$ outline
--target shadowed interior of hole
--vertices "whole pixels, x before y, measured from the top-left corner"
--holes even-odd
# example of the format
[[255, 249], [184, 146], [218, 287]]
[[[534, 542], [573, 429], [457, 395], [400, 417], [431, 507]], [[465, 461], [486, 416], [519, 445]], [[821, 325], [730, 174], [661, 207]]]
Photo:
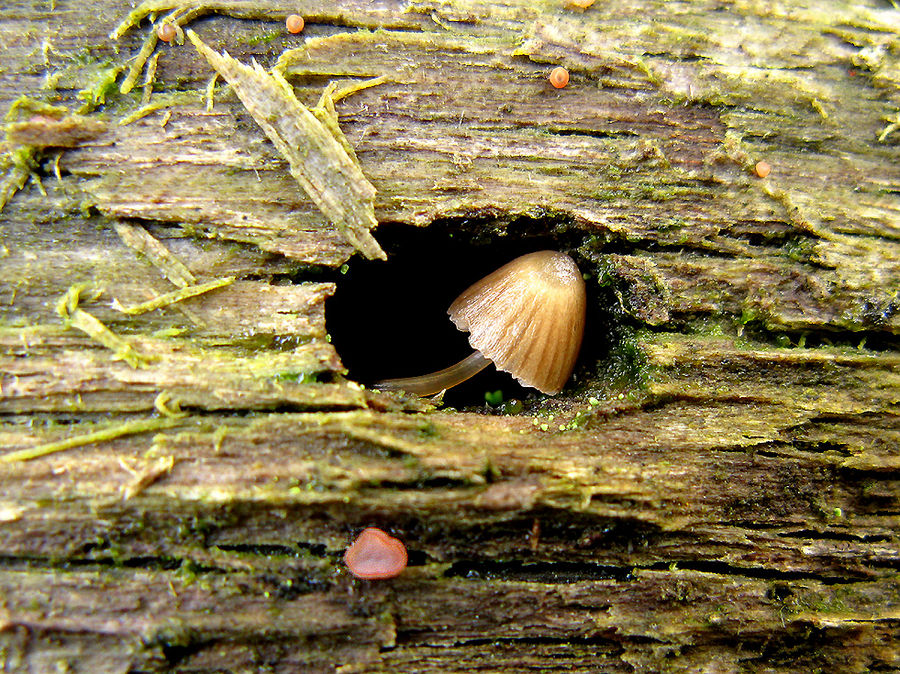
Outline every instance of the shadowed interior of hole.
[[[448, 367], [472, 353], [466, 333], [457, 331], [446, 311], [455, 298], [471, 284], [520, 255], [544, 249], [562, 250], [571, 254], [582, 238], [523, 233], [519, 236], [508, 235], [485, 242], [478, 241], [456, 228], [452, 233], [439, 225], [422, 228], [385, 224], [378, 227], [377, 238], [389, 257], [387, 262], [352, 259], [345, 274], [338, 276], [336, 293], [326, 304], [326, 326], [350, 378], [369, 386], [378, 380], [421, 375]], [[483, 406], [486, 393], [501, 390], [504, 400], [541, 396], [536, 390], [519, 385], [512, 376], [491, 366], [470, 380], [448, 391], [444, 398], [445, 404], [456, 407]], [[585, 343], [591, 333], [590, 310]], [[592, 302], [589, 283], [589, 307]]]

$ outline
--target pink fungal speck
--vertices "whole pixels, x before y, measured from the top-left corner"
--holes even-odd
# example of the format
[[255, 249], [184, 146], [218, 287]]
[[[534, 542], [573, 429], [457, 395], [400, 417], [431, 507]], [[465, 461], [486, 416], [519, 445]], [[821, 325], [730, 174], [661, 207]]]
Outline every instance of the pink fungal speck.
[[370, 527], [363, 530], [358, 537], [345, 552], [344, 561], [351, 574], [359, 578], [368, 580], [392, 578], [398, 575], [406, 568], [408, 560], [407, 550], [403, 543], [380, 529], [374, 527]]

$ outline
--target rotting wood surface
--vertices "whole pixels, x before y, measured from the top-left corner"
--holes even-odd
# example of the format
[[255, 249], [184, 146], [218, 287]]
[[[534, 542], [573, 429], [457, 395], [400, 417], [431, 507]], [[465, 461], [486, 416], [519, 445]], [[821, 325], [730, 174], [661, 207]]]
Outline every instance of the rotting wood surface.
[[[118, 86], [151, 29], [146, 19], [114, 41], [108, 37], [133, 7], [58, 1], [55, 5], [11, 2], [0, 11], [0, 103], [9, 108], [23, 93], [85, 115], [78, 118], [20, 105], [7, 144], [9, 185], [23, 185], [0, 213], [0, 445], [5, 451], [70, 447], [33, 460], [0, 462], [0, 664], [9, 672], [280, 671], [864, 672], [899, 669], [900, 451], [897, 299], [900, 249], [900, 12], [890, 3], [599, 3], [584, 12], [557, 2], [220, 2], [205, 8], [157, 1], [157, 13], [186, 7], [203, 42], [240, 60], [278, 68], [310, 107], [332, 79], [344, 85], [383, 75], [390, 81], [339, 102], [340, 124], [374, 187], [378, 222], [441, 226], [483, 239], [518, 236], [518, 221], [564, 241], [594, 285], [619, 344], [604, 361], [582, 364], [579, 381], [555, 399], [534, 398], [520, 415], [425, 412], [420, 404], [367, 391], [343, 376], [340, 355], [327, 339], [326, 298], [342, 289], [320, 270], [354, 263], [353, 249], [296, 185], [286, 163], [234, 96], [219, 86], [210, 111], [204, 98], [212, 71], [190, 45], [156, 45], [156, 83], [121, 96]], [[359, 528], [379, 525], [407, 542], [412, 566], [391, 582], [356, 582], [343, 570], [340, 554]], [[234, 277], [232, 284], [138, 316], [117, 311], [198, 284]], [[550, 89], [545, 76], [558, 63], [571, 71], [567, 89]], [[304, 35], [288, 36], [282, 22], [293, 11], [307, 17]], [[752, 171], [759, 158], [774, 167], [764, 180]]]

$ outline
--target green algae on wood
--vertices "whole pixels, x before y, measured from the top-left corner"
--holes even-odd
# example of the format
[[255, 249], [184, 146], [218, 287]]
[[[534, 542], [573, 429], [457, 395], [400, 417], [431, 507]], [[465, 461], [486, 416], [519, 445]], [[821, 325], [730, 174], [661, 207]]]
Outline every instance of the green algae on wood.
[[[163, 436], [159, 442], [179, 460], [171, 474], [123, 504], [119, 490], [148, 447], [148, 436], [131, 436], [39, 461], [4, 465], [0, 516], [4, 555], [0, 641], [24, 665], [46, 663], [116, 671], [212, 667], [255, 670], [263, 658], [282, 669], [438, 670], [483, 666], [485, 633], [497, 636], [489, 651], [498, 672], [551, 662], [568, 671], [799, 669], [835, 671], [895, 670], [897, 522], [895, 367], [886, 354], [864, 352], [832, 363], [826, 352], [790, 354], [761, 345], [680, 342], [674, 333], [636, 334], [646, 365], [650, 401], [612, 410], [598, 400], [584, 425], [565, 432], [532, 432], [525, 419], [433, 414], [433, 432], [383, 418], [295, 417], [299, 353], [273, 375], [273, 390], [257, 389], [252, 377], [270, 363], [264, 348], [243, 380], [227, 368], [246, 365], [230, 348], [244, 330], [277, 334], [264, 311], [247, 312], [240, 331], [224, 320], [190, 334], [216, 338], [218, 355], [197, 348], [206, 342], [133, 342], [148, 353], [172, 345], [159, 366], [134, 372], [73, 330], [41, 345], [3, 342], [0, 357], [16, 352], [19, 380], [3, 378], [3, 409], [29, 415], [0, 429], [16, 448], [61, 438], [41, 434], [42, 412], [83, 391], [86, 409], [105, 413], [147, 402], [170, 374], [174, 396], [201, 410], [217, 431]], [[427, 223], [449, 214], [513, 217], [543, 204], [539, 234], [568, 222], [567, 241], [595, 232], [607, 242], [600, 306], [621, 298], [628, 322], [679, 332], [708, 316], [730, 334], [744, 309], [775, 328], [812, 331], [810, 341], [864, 319], [873, 304], [887, 321], [869, 325], [869, 342], [883, 350], [899, 319], [887, 311], [896, 280], [894, 133], [876, 148], [791, 145], [828, 134], [852, 141], [891, 106], [864, 74], [838, 100], [879, 112], [845, 126], [823, 96], [831, 129], [807, 99], [779, 95], [791, 82], [779, 77], [759, 98], [736, 96], [736, 108], [696, 103], [656, 108], [656, 94], [678, 94], [677, 83], [759, 88], [759, 81], [702, 77], [716, 53], [705, 25], [745, 26], [742, 49], [719, 47], [729, 64], [779, 65], [756, 47], [754, 12], [765, 12], [773, 47], [797, 60], [796, 74], [846, 77], [844, 63], [815, 56], [851, 49], [820, 23], [773, 14], [764, 3], [678, 10], [659, 2], [593, 7], [563, 39], [548, 38], [530, 61], [490, 49], [476, 65], [417, 44], [399, 56], [395, 40], [384, 50], [418, 76], [443, 59], [439, 80], [371, 93], [343, 126], [365, 152], [383, 221]], [[318, 246], [350, 247], [318, 225], [315, 209], [282, 221], [276, 216], [296, 189], [255, 128], [242, 128], [227, 103], [220, 118], [183, 108], [163, 134], [153, 121], [114, 131], [116, 146], [66, 153], [63, 170], [82, 158], [66, 187], [82, 176], [133, 174], [137, 180], [119, 187], [138, 208], [107, 212], [207, 227], [214, 236], [236, 237], [214, 218], [233, 192], [251, 194], [234, 212], [310, 231]], [[35, 322], [69, 284], [90, 276], [104, 250], [91, 229], [99, 220], [66, 219], [67, 232], [83, 226], [80, 254], [49, 275], [61, 252], [52, 228], [13, 224], [38, 191], [30, 188], [5, 212], [5, 298], [15, 296], [14, 320]], [[373, 515], [411, 535], [423, 564], [391, 589], [347, 587], [333, 561], [347, 531]], [[450, 2], [408, 6], [454, 34], [527, 31], [537, 12], [567, 14], [564, 4]], [[296, 94], [314, 101], [323, 76], [389, 73], [377, 50], [353, 52], [333, 39], [331, 53], [316, 52]], [[602, 83], [551, 101], [530, 85], [529, 73], [556, 53], [578, 64], [581, 81]], [[739, 165], [713, 159], [721, 139], [719, 122], [743, 132], [742, 150], [773, 162], [770, 196]], [[319, 11], [323, 34], [358, 25], [358, 0]], [[145, 300], [138, 279], [118, 279], [104, 263], [100, 286], [125, 302]], [[190, 51], [170, 49], [164, 71], [189, 88], [196, 65]], [[224, 148], [245, 149], [251, 158], [238, 169], [203, 149], [211, 129]], [[128, 320], [123, 329], [147, 332], [181, 316], [162, 310]], [[617, 65], [614, 56], [642, 54], [657, 77], [650, 83]], [[271, 259], [236, 274], [278, 281]], [[79, 380], [79, 352], [92, 353], [99, 377]], [[120, 318], [97, 302], [86, 308], [117, 331]], [[401, 7], [377, 2], [383, 22], [406, 20]], [[187, 304], [237, 303], [235, 288]], [[815, 233], [855, 228], [865, 235], [847, 242]], [[217, 17], [214, 27], [252, 32], [259, 26]], [[237, 238], [278, 250], [258, 229]], [[850, 32], [839, 2], [829, 23]], [[641, 151], [657, 144], [673, 169]], [[795, 101], [804, 105], [781, 117], [770, 108]], [[487, 238], [505, 233], [487, 222], [474, 227]], [[396, 629], [376, 619], [382, 607], [396, 616]], [[271, 192], [266, 173], [280, 175], [284, 190]], [[529, 545], [527, 534], [540, 519], [540, 544]], [[536, 561], [547, 573], [519, 583]], [[195, 273], [210, 268], [178, 249]], [[155, 190], [160, 174], [182, 191]], [[264, 188], [250, 191], [254, 167], [262, 174]], [[475, 484], [485, 464], [494, 466], [486, 485]], [[858, 185], [844, 207], [836, 190]], [[190, 379], [209, 362], [218, 374]], [[264, 418], [255, 411], [262, 403], [279, 411]], [[44, 269], [31, 271], [22, 248]], [[251, 435], [236, 426], [258, 422]]]
[[124, 222], [115, 222], [114, 229], [125, 244], [156, 267], [173, 284], [181, 288], [196, 284], [196, 278], [179, 258], [173, 254], [156, 238], [149, 233], [145, 228]]
[[[180, 27], [207, 12], [203, 8], [187, 6], [175, 9], [155, 25], [151, 27], [141, 49], [132, 62], [128, 73], [120, 86], [120, 93], [125, 94], [129, 93], [135, 85], [145, 64], [148, 64], [145, 79], [145, 86], [152, 88], [156, 68], [154, 59], [149, 58], [160, 39], [158, 31], [162, 26], [172, 26], [175, 31], [175, 43], [181, 45], [184, 41], [184, 32]], [[145, 100], [150, 95], [145, 92]], [[118, 37], [114, 32], [112, 37]]]
[[251, 67], [240, 64], [226, 53], [218, 54], [207, 47], [191, 30], [186, 33], [197, 49], [225, 80], [229, 82], [244, 105], [289, 164], [291, 173], [324, 214], [355, 248], [371, 259], [386, 259], [386, 255], [369, 231], [378, 224], [374, 216], [375, 189], [365, 176], [354, 157], [350, 155], [331, 125], [326, 125], [309, 109], [297, 100], [290, 86], [277, 72], [270, 75], [257, 64]]
[[37, 446], [15, 451], [0, 455], [0, 463], [9, 463], [19, 461], [27, 461], [70, 449], [105, 442], [129, 435], [140, 434], [162, 430], [174, 427], [182, 422], [176, 418], [167, 418], [145, 419], [113, 425], [107, 428], [57, 441], [43, 444]]
[[[158, 392], [167, 391], [184, 407], [204, 410], [289, 408], [294, 409], [353, 409], [367, 406], [366, 393], [353, 383], [302, 383], [308, 374], [323, 373], [326, 377], [339, 368], [340, 362], [328, 344], [316, 341], [282, 352], [262, 349], [254, 352], [241, 349], [202, 348], [192, 339], [159, 339], [131, 336], [131, 340], [141, 351], [154, 359], [153, 366], [136, 369], [111, 359], [106, 351], [98, 350], [83, 338], [48, 332], [42, 334], [32, 331], [27, 346], [14, 334], [0, 335], [0, 370], [7, 374], [0, 403], [2, 413], [44, 412], [72, 414], [147, 412], [158, 408]], [[286, 380], [281, 375], [286, 372], [297, 374], [297, 381]]]
[[114, 352], [113, 360], [123, 360], [133, 368], [145, 367], [151, 362], [151, 358], [136, 351], [128, 341], [116, 334], [94, 316], [78, 307], [81, 294], [87, 288], [83, 283], [71, 287], [67, 293], [58, 301], [56, 306], [57, 312], [67, 326], [80, 330], [96, 341]]
[[14, 102], [6, 115], [5, 139], [0, 156], [0, 171], [6, 172], [0, 183], [0, 211], [4, 208], [7, 202], [24, 187], [29, 178], [39, 181], [36, 173], [42, 157], [42, 152], [49, 148], [73, 148], [102, 134], [108, 125], [101, 120], [77, 114], [72, 114], [63, 106], [55, 106], [24, 96]]
[[118, 301], [114, 300], [113, 307], [125, 314], [132, 315], [137, 315], [165, 307], [214, 290], [228, 286], [235, 282], [235, 277], [226, 277], [198, 285], [182, 287], [178, 290], [165, 294], [143, 303], [126, 307], [121, 305]]
[[290, 11], [295, 11], [294, 3], [286, 4], [284, 10], [272, 9], [271, 3], [249, 0], [226, 1], [212, 2], [200, 0], [145, 0], [128, 15], [109, 35], [110, 39], [117, 40], [147, 17], [165, 12], [171, 12], [163, 21], [177, 21], [180, 26], [190, 19], [182, 19], [185, 15], [190, 14], [192, 19], [210, 13], [220, 13], [237, 18], [252, 19], [284, 19]]

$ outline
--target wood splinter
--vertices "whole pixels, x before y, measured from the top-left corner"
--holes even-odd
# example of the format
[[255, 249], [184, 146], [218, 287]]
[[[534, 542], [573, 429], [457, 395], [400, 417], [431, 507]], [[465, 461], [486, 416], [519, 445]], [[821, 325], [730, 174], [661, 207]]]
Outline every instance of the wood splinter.
[[386, 255], [370, 232], [377, 224], [374, 214], [375, 189], [365, 176], [355, 158], [347, 149], [349, 145], [338, 126], [333, 110], [324, 110], [333, 118], [324, 123], [321, 118], [324, 112], [311, 110], [297, 100], [291, 87], [277, 70], [270, 74], [255, 62], [252, 67], [240, 63], [224, 52], [220, 54], [206, 46], [195, 33], [189, 30], [187, 35], [198, 51], [231, 86], [245, 107], [289, 164], [291, 174], [329, 220], [357, 250], [370, 259], [386, 259]]

